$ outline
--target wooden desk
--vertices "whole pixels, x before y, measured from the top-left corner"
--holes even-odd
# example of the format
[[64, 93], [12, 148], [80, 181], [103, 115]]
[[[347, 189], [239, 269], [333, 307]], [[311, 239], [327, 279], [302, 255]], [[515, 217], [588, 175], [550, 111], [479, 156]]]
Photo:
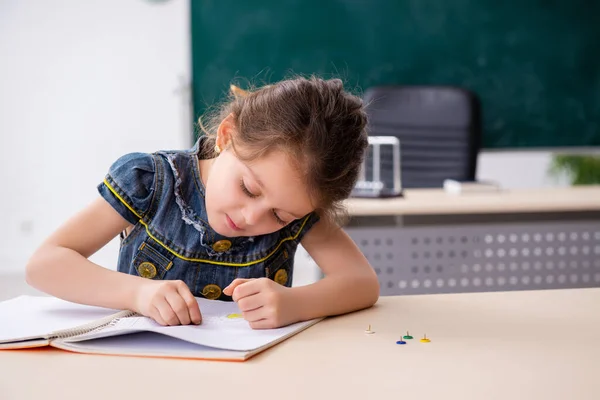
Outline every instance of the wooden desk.
[[[83, 355], [54, 350], [0, 351], [0, 396], [1, 400], [26, 399], [175, 399], [198, 398], [263, 399], [519, 399], [600, 399], [600, 289], [560, 290], [384, 297], [371, 309], [325, 320], [292, 338], [243, 363], [217, 362]], [[406, 345], [396, 345], [396, 340], [408, 329], [415, 338]], [[418, 339], [425, 332], [432, 343], [420, 343]], [[363, 333], [368, 324], [377, 332], [372, 336]]]
[[378, 199], [349, 199], [346, 203], [351, 216], [404, 215], [456, 214], [523, 213], [556, 212], [600, 211], [600, 186], [582, 186], [567, 188], [554, 188], [530, 190], [506, 190], [495, 193], [454, 195], [446, 193], [443, 189], [418, 189], [406, 190], [404, 198]]
[[358, 245], [378, 273], [382, 295], [520, 290], [600, 286], [600, 186], [502, 191], [497, 193], [452, 195], [436, 189], [406, 190], [405, 198], [383, 199], [349, 199], [347, 205], [352, 219], [344, 229]]

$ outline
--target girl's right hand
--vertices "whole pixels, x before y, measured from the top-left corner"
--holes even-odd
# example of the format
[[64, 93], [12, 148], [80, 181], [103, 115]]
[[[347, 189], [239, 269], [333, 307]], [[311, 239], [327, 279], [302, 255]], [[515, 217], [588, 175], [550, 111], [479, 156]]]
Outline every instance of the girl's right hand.
[[183, 281], [177, 280], [157, 281], [149, 280], [141, 283], [136, 289], [134, 295], [134, 311], [145, 316], [151, 317], [158, 323], [164, 326], [169, 325], [177, 325], [200, 324], [202, 320], [201, 313], [197, 301], [187, 286]]

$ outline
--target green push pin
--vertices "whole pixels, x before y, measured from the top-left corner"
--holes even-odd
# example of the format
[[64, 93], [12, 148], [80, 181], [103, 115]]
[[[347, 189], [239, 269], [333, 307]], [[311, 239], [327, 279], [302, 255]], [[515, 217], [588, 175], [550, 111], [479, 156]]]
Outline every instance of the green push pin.
[[408, 330], [407, 333], [403, 338], [406, 339], [413, 339], [413, 336], [410, 336]]

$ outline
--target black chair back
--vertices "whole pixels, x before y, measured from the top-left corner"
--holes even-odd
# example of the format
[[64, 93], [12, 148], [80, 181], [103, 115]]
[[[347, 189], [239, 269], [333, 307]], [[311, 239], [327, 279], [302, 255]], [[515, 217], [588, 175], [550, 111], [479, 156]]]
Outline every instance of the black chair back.
[[[363, 97], [366, 104], [369, 121], [369, 136], [396, 136], [400, 140], [402, 188], [433, 188], [442, 187], [444, 179], [453, 179], [463, 181], [475, 180], [477, 157], [481, 145], [482, 125], [480, 101], [475, 94], [464, 89], [453, 87], [419, 86], [384, 86], [367, 89]], [[392, 154], [382, 154], [381, 177], [387, 188], [392, 184]], [[371, 176], [370, 165], [367, 161], [367, 176]]]

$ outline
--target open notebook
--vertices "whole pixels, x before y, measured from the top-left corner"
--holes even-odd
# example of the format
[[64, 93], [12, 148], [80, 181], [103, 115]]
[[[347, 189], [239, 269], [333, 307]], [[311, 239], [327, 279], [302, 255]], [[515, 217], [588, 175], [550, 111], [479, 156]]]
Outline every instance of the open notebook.
[[0, 303], [0, 349], [20, 349], [49, 346], [75, 352], [114, 355], [124, 355], [243, 361], [320, 321], [316, 319], [298, 323], [283, 328], [264, 330], [253, 330], [242, 317], [236, 303], [197, 298], [203, 317], [202, 325], [174, 326], [161, 326], [150, 318], [141, 316], [129, 311], [121, 311], [76, 304], [51, 297], [21, 296]]

